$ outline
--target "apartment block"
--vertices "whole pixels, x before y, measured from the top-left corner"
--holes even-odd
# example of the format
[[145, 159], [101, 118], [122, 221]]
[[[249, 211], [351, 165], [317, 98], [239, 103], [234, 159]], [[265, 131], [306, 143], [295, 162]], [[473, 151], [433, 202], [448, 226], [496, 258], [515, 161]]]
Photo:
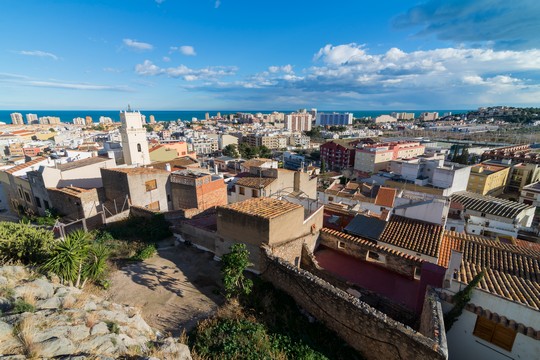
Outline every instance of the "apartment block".
[[361, 177], [365, 177], [383, 170], [388, 170], [391, 160], [411, 158], [418, 156], [423, 155], [426, 147], [418, 142], [391, 142], [389, 143], [364, 144], [356, 149], [354, 164], [354, 171]]
[[342, 170], [354, 167], [355, 157], [355, 152], [356, 146], [360, 143], [361, 139], [338, 139], [336, 140], [332, 140], [325, 143], [320, 146], [321, 160], [325, 165], [328, 170]]
[[300, 112], [298, 113], [292, 113], [285, 116], [285, 129], [295, 132], [310, 131], [312, 126], [312, 116], [310, 113]]
[[20, 113], [12, 113], [10, 114], [11, 120], [13, 125], [22, 125], [24, 124], [24, 120], [22, 114]]
[[483, 195], [489, 195], [496, 196], [502, 193], [505, 189], [510, 172], [510, 167], [506, 166], [502, 166], [492, 165], [483, 163], [472, 166], [467, 187], [467, 191], [474, 192]]
[[341, 126], [352, 125], [353, 121], [353, 113], [339, 113], [335, 112], [333, 113], [316, 113], [316, 125], [321, 126]]

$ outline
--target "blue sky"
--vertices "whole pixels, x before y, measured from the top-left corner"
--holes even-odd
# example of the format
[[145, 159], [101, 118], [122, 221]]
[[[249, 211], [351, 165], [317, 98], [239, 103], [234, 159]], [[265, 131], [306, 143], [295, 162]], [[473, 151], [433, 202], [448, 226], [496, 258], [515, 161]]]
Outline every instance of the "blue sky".
[[236, 0], [1, 0], [0, 8], [0, 109], [122, 109], [129, 103], [140, 109], [214, 110], [219, 109], [287, 109], [304, 107], [326, 109], [462, 109], [493, 105], [540, 106], [540, 2], [536, 0], [503, 1], [499, 0], [430, 0], [422, 2], [399, 0], [372, 1]]

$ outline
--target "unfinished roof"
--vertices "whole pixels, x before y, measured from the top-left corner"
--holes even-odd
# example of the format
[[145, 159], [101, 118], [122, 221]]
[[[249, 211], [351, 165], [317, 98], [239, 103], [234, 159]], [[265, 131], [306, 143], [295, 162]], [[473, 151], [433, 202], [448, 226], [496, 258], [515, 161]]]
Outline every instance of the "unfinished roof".
[[[466, 283], [470, 282], [482, 269], [486, 269], [485, 275], [479, 284], [479, 288], [492, 293], [523, 304], [536, 309], [540, 309], [540, 253], [537, 249], [505, 243], [480, 236], [446, 231], [443, 241], [443, 246], [462, 252], [463, 256], [459, 274], [459, 280]], [[439, 259], [439, 265], [447, 266], [450, 254], [444, 253], [445, 259]]]
[[125, 167], [127, 168], [105, 168], [102, 170], [124, 173], [130, 175], [152, 174], [168, 174], [168, 172], [164, 170], [148, 167], [139, 167], [129, 168]]
[[233, 211], [239, 213], [267, 219], [271, 219], [282, 215], [297, 209], [302, 208], [302, 206], [297, 204], [291, 203], [283, 200], [279, 200], [271, 198], [261, 197], [263, 198], [254, 198], [224, 206], [219, 207], [219, 208]]
[[246, 161], [242, 163], [242, 166], [245, 167], [249, 168], [252, 167], [258, 167], [263, 165], [268, 162], [272, 162], [273, 161], [272, 159], [262, 158], [255, 158]]
[[40, 163], [48, 159], [44, 157], [37, 157], [37, 158], [25, 163], [17, 165], [6, 170], [6, 173], [12, 174], [19, 171], [29, 167], [31, 167]]
[[512, 201], [465, 191], [456, 193], [451, 196], [451, 201], [461, 203], [466, 210], [471, 210], [493, 215], [513, 219], [522, 211], [532, 207], [531, 205], [524, 204]]
[[251, 177], [241, 177], [236, 181], [236, 185], [242, 186], [255, 189], [264, 188], [268, 186], [276, 180], [276, 178]]
[[157, 169], [167, 170], [166, 169], [168, 163], [171, 167], [171, 169], [182, 169], [188, 167], [192, 167], [199, 164], [198, 161], [188, 156], [184, 156], [167, 161], [151, 162], [151, 166]]
[[440, 225], [424, 222], [394, 215], [388, 223], [380, 237], [379, 241], [418, 253], [434, 257], [438, 256], [444, 228]]
[[108, 159], [110, 158], [97, 156], [98, 157], [92, 157], [80, 160], [69, 162], [62, 164], [57, 165], [56, 167], [58, 170], [65, 171], [71, 170], [103, 162], [110, 160]]
[[85, 189], [77, 187], [71, 186], [63, 188], [48, 188], [49, 191], [53, 191], [62, 193], [71, 196], [76, 197], [80, 197], [85, 193], [90, 192], [96, 190], [94, 189]]

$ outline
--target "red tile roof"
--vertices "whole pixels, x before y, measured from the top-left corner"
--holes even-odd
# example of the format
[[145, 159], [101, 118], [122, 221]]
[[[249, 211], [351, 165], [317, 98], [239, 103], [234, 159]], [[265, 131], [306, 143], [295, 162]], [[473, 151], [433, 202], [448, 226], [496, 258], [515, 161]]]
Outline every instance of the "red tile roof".
[[424, 222], [395, 215], [392, 216], [380, 238], [379, 241], [387, 243], [391, 245], [433, 257], [439, 256], [439, 250], [443, 235], [443, 227], [440, 225]]
[[392, 207], [394, 206], [395, 197], [397, 192], [397, 190], [393, 188], [383, 187], [381, 186], [378, 191], [377, 195], [375, 199], [375, 204], [379, 206]]
[[12, 174], [18, 171], [38, 164], [47, 159], [48, 158], [42, 157], [38, 157], [28, 162], [21, 164], [15, 166], [6, 170], [6, 173]]
[[277, 217], [297, 209], [302, 208], [302, 206], [297, 204], [291, 203], [283, 200], [279, 200], [271, 198], [254, 198], [220, 207], [217, 208], [229, 210], [243, 214], [269, 219]]

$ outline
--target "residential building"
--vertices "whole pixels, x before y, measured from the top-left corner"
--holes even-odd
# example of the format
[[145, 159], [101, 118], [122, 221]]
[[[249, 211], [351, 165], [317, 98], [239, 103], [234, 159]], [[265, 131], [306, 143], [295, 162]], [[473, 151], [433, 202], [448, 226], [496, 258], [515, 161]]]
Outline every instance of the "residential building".
[[415, 118], [415, 113], [399, 112], [392, 112], [390, 115], [398, 120], [414, 120]]
[[194, 215], [219, 206], [227, 204], [227, 187], [222, 178], [216, 175], [189, 169], [191, 170], [182, 170], [171, 173], [170, 181], [171, 183], [172, 205], [172, 210], [185, 210], [185, 213], [190, 217]]
[[354, 167], [355, 157], [355, 152], [356, 146], [362, 141], [359, 139], [337, 139], [328, 141], [320, 146], [321, 160], [321, 164], [324, 164], [327, 170], [333, 170], [338, 171]]
[[339, 113], [335, 112], [333, 113], [316, 113], [316, 125], [321, 126], [345, 126], [353, 124], [353, 113]]
[[146, 136], [146, 130], [143, 126], [144, 122], [141, 113], [137, 111], [133, 111], [129, 110], [120, 112], [120, 116], [121, 124], [120, 131], [122, 142], [122, 147], [124, 158], [124, 162], [128, 165], [148, 165], [151, 161], [149, 154], [148, 143]]
[[12, 113], [10, 114], [11, 120], [13, 125], [22, 125], [24, 124], [24, 120], [22, 114], [20, 113]]
[[[262, 271], [260, 260], [260, 247], [264, 244], [270, 246], [282, 244], [305, 236], [305, 241], [311, 243], [318, 237], [318, 231], [322, 228], [323, 216], [323, 206], [319, 207], [312, 212], [308, 212], [300, 205], [285, 201], [272, 198], [255, 198], [217, 208], [217, 232], [219, 239], [215, 244], [215, 255], [219, 258], [230, 251], [231, 246], [238, 243], [245, 244], [249, 252], [253, 271], [258, 272]], [[296, 250], [297, 256], [292, 260], [298, 267], [300, 263], [301, 243]]]
[[456, 294], [472, 281], [474, 277], [483, 271], [483, 277], [470, 294], [470, 298], [462, 313], [446, 334], [450, 358], [461, 359], [532, 359], [538, 357], [538, 335], [540, 331], [540, 301], [538, 295], [540, 284], [540, 250], [522, 246], [518, 243], [505, 243], [474, 235], [445, 232], [441, 248], [444, 255], [439, 260], [439, 264], [447, 267], [444, 289], [440, 291], [443, 311], [447, 312], [454, 307]]
[[197, 160], [189, 156], [180, 157], [167, 161], [158, 162], [154, 162], [150, 165], [154, 168], [157, 169], [165, 170], [169, 172], [178, 171], [176, 170], [195, 169], [193, 170], [201, 169], [200, 164]]
[[302, 169], [307, 165], [305, 161], [305, 156], [292, 152], [283, 152], [283, 167], [286, 169], [293, 170], [297, 170]]
[[374, 119], [374, 121], [376, 124], [383, 123], [388, 123], [395, 122], [398, 120], [394, 117], [389, 115], [380, 115]]
[[188, 140], [192, 151], [196, 153], [196, 155], [209, 155], [217, 152], [219, 148], [217, 139], [205, 138], [191, 138]]
[[37, 124], [39, 122], [37, 114], [27, 113], [26, 116], [27, 124], [31, 125], [32, 124]]
[[467, 191], [474, 192], [483, 195], [489, 195], [496, 196], [504, 192], [510, 172], [510, 167], [508, 166], [491, 165], [486, 163], [481, 163], [472, 166], [467, 187]]
[[73, 119], [73, 124], [76, 125], [83, 125], [84, 127], [85, 123], [85, 119], [81, 117], [78, 117]]
[[538, 227], [540, 224], [540, 182], [536, 182], [529, 185], [524, 186], [520, 194], [519, 198], [519, 202], [525, 204], [535, 206], [536, 210], [532, 225], [534, 227]]
[[101, 174], [106, 201], [106, 207], [112, 209], [122, 207], [126, 202], [132, 206], [137, 206], [156, 211], [166, 211], [172, 209], [172, 200], [170, 193], [169, 172], [164, 170], [144, 167], [130, 168], [123, 168], [101, 169]]
[[61, 120], [59, 117], [49, 116], [39, 117], [39, 124], [48, 125], [57, 125], [61, 124]]
[[467, 186], [469, 179], [469, 175], [471, 171], [471, 166], [463, 165], [457, 163], [445, 162], [444, 156], [420, 156], [409, 159], [391, 160], [389, 170], [395, 175], [400, 177], [396, 179], [394, 176], [393, 180], [401, 180], [409, 182], [419, 186], [429, 186], [441, 189], [447, 189], [443, 195], [448, 196], [455, 192], [467, 190]]
[[260, 168], [264, 169], [271, 168], [278, 168], [278, 162], [275, 160], [263, 158], [256, 158], [245, 161], [241, 165], [241, 171], [250, 173], [252, 168]]
[[512, 166], [510, 171], [510, 175], [508, 181], [507, 190], [513, 192], [520, 192], [527, 186], [536, 182], [540, 181], [540, 164], [528, 163], [520, 163]]
[[434, 121], [438, 119], [439, 117], [439, 113], [437, 112], [422, 112], [419, 117], [420, 121]]
[[267, 197], [293, 196], [315, 200], [317, 197], [317, 177], [311, 175], [307, 172], [273, 168], [252, 167], [250, 173], [240, 173], [232, 182], [230, 186], [229, 197], [229, 203], [237, 202], [252, 198]]
[[242, 142], [248, 144], [253, 147], [257, 147], [264, 146], [271, 150], [274, 150], [286, 148], [288, 144], [288, 139], [286, 136], [274, 135], [249, 134], [242, 138]]
[[238, 145], [239, 140], [238, 137], [232, 135], [226, 134], [219, 134], [218, 139], [218, 149], [221, 150], [227, 146], [230, 145]]
[[114, 168], [116, 165], [115, 160], [104, 157], [89, 157], [89, 158], [68, 162], [61, 164], [54, 164], [54, 166], [41, 165], [36, 170], [27, 172], [27, 176], [36, 204], [38, 213], [43, 215], [46, 209], [53, 208], [61, 210], [64, 205], [60, 202], [55, 202], [49, 197], [50, 193], [47, 189], [56, 188], [62, 188], [70, 186], [78, 188], [89, 189], [102, 187], [101, 168]]
[[216, 167], [219, 172], [227, 172], [231, 170], [230, 164], [231, 164], [233, 169], [234, 169], [234, 165], [232, 165], [233, 164], [239, 160], [232, 157], [225, 156], [221, 156], [221, 157], [214, 158], [214, 167], [215, 169]]
[[[308, 148], [310, 145], [311, 140], [309, 136], [307, 136], [299, 134], [292, 134], [288, 139], [288, 145], [290, 145], [296, 147], [304, 148]], [[279, 148], [282, 149], [283, 147]]]
[[489, 237], [512, 237], [517, 238], [520, 230], [527, 230], [531, 227], [535, 213], [536, 208], [534, 206], [516, 202], [470, 192], [459, 192], [451, 195], [451, 201], [461, 204], [463, 207], [462, 215], [465, 222], [465, 230], [468, 234], [488, 236]]
[[87, 219], [97, 215], [101, 210], [101, 206], [102, 200], [101, 191], [95, 188], [87, 189], [72, 186], [61, 188], [51, 188], [47, 189], [48, 194], [51, 204], [58, 204], [54, 207], [59, 214], [63, 216], [63, 221], [73, 221], [83, 219]]
[[298, 112], [296, 113], [292, 113], [285, 116], [285, 129], [295, 132], [310, 131], [312, 126], [312, 114], [305, 112]]
[[86, 116], [85, 119], [86, 125], [88, 126], [93, 124], [93, 120], [91, 116]]
[[112, 124], [113, 122], [113, 121], [110, 117], [100, 116], [99, 120], [99, 124], [105, 125]]
[[369, 144], [363, 144], [356, 148], [354, 167], [355, 173], [360, 177], [367, 177], [382, 170], [389, 170], [390, 162], [392, 160], [417, 157], [424, 154], [425, 146], [420, 144], [419, 142], [404, 141], [400, 142], [396, 142]]

